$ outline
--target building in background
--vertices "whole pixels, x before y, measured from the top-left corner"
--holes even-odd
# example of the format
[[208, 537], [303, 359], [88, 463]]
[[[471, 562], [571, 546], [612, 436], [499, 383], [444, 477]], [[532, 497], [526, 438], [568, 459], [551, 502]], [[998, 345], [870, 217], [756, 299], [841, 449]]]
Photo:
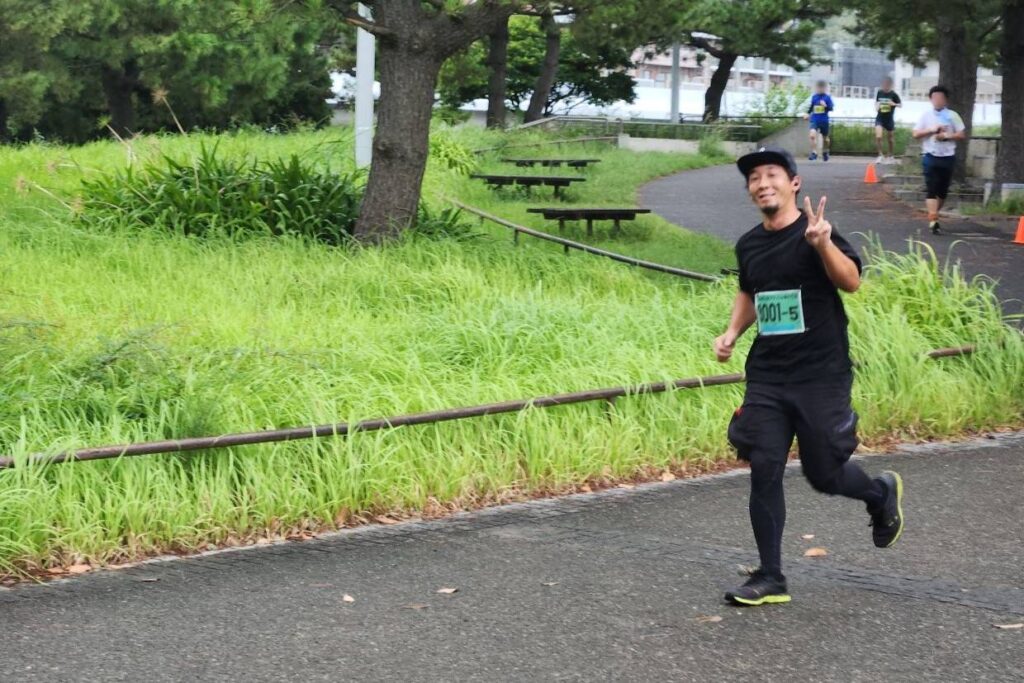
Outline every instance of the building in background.
[[[927, 99], [927, 91], [938, 82], [939, 66], [937, 61], [930, 61], [923, 67], [917, 67], [906, 61], [897, 59], [894, 66], [894, 84], [904, 98], [913, 100], [920, 99]], [[996, 104], [1001, 103], [1002, 77], [996, 74], [993, 69], [979, 67], [977, 74], [977, 88], [975, 102], [981, 104]]]
[[[732, 71], [726, 92], [760, 92], [773, 85], [803, 84], [810, 87], [818, 80], [828, 80], [833, 96], [872, 99], [884, 77], [892, 77], [896, 88], [906, 100], [926, 100], [928, 89], [938, 82], [938, 63], [933, 61], [920, 68], [902, 60], [890, 60], [884, 50], [834, 43], [830, 54], [821, 55], [819, 64], [809, 65], [802, 71], [758, 57], [739, 57]], [[670, 88], [672, 61], [670, 52], [647, 56], [647, 50], [639, 49], [633, 53], [634, 68], [629, 72], [642, 86]], [[707, 88], [719, 60], [695, 48], [684, 45], [680, 51], [680, 67], [681, 83], [684, 88]], [[991, 69], [979, 67], [977, 99], [978, 104], [993, 104], [1000, 102], [1002, 78]]]
[[[730, 76], [730, 89], [757, 91], [766, 89], [772, 85], [783, 85], [793, 81], [797, 73], [792, 67], [773, 63], [768, 59], [753, 57], [740, 57], [735, 63]], [[644, 85], [670, 87], [672, 63], [671, 52], [656, 54], [649, 57], [644, 49], [637, 49], [631, 58], [636, 66], [628, 73]], [[680, 64], [681, 84], [685, 87], [698, 87], [702, 89], [707, 87], [718, 63], [716, 58], [692, 47], [682, 46], [680, 50]]]

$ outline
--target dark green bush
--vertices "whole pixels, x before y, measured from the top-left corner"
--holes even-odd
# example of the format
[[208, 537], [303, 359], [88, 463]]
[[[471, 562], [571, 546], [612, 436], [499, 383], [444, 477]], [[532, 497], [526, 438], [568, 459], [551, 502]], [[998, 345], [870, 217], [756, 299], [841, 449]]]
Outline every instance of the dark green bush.
[[203, 147], [193, 163], [187, 164], [165, 157], [160, 162], [84, 181], [80, 221], [97, 226], [156, 228], [193, 236], [297, 235], [335, 244], [343, 243], [351, 234], [357, 216], [362, 190], [362, 178], [360, 173], [338, 174], [303, 163], [297, 155], [273, 161], [221, 158], [214, 149]]
[[[875, 125], [862, 125], [838, 123], [833, 123], [830, 130], [831, 144], [831, 152], [838, 154], [851, 154], [872, 155], [876, 154], [875, 133]], [[911, 138], [910, 128], [896, 126], [894, 139], [895, 153], [898, 157], [904, 153]], [[886, 140], [884, 150], [888, 150], [888, 144]]]
[[414, 236], [420, 236], [432, 239], [443, 239], [468, 240], [482, 237], [483, 233], [478, 232], [473, 227], [464, 217], [459, 209], [452, 207], [440, 209], [431, 209], [425, 202], [421, 202], [418, 210], [416, 223], [411, 232]]

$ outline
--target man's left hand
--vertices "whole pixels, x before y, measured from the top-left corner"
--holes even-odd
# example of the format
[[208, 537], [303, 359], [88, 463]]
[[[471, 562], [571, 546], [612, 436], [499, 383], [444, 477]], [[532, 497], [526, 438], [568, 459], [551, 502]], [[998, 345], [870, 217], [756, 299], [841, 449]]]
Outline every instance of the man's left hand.
[[825, 218], [824, 213], [827, 197], [823, 196], [818, 203], [818, 209], [816, 213], [813, 209], [812, 203], [809, 197], [805, 197], [805, 210], [808, 220], [808, 226], [805, 233], [805, 237], [810, 245], [819, 251], [825, 248], [831, 241], [832, 226]]

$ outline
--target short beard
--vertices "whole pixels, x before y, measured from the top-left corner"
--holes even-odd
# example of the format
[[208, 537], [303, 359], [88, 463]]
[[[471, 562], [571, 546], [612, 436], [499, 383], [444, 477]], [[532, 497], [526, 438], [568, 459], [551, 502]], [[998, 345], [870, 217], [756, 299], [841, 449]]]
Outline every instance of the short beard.
[[763, 215], [767, 217], [771, 217], [777, 214], [781, 207], [778, 205], [769, 205], [771, 206], [762, 207], [760, 210]]

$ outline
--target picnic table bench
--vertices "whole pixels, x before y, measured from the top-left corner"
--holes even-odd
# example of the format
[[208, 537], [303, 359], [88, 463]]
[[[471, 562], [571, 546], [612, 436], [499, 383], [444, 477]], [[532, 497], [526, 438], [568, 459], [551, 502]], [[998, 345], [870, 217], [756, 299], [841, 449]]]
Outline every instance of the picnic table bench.
[[487, 174], [471, 174], [470, 177], [484, 180], [488, 184], [493, 186], [516, 185], [522, 185], [528, 188], [537, 185], [547, 185], [554, 188], [554, 196], [559, 198], [561, 188], [567, 187], [574, 182], [584, 182], [586, 178], [561, 176], [534, 176]]
[[651, 213], [650, 209], [631, 207], [607, 208], [590, 208], [572, 207], [568, 208], [554, 207], [528, 208], [527, 213], [539, 213], [547, 220], [558, 220], [560, 231], [564, 229], [565, 220], [586, 220], [587, 235], [593, 235], [593, 222], [597, 220], [613, 220], [613, 235], [620, 230], [620, 222], [624, 220], [634, 220], [638, 214]]
[[565, 159], [549, 158], [545, 159], [531, 158], [502, 158], [501, 161], [505, 163], [512, 163], [519, 167], [531, 167], [535, 166], [550, 167], [561, 167], [563, 164], [571, 168], [585, 168], [590, 164], [600, 163], [601, 159]]

